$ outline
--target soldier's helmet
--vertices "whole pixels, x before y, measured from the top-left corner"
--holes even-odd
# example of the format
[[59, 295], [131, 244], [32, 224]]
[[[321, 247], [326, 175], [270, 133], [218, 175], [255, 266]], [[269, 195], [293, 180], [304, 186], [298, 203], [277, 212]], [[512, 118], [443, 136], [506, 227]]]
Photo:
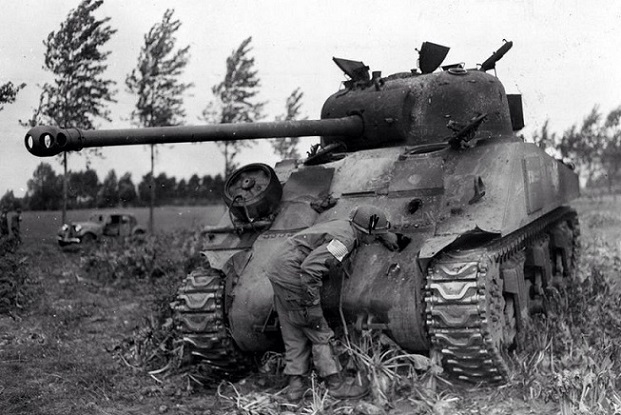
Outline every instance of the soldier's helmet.
[[362, 205], [353, 209], [350, 213], [350, 221], [355, 228], [367, 234], [382, 234], [388, 232], [391, 225], [387, 218], [386, 214], [383, 210], [371, 205]]

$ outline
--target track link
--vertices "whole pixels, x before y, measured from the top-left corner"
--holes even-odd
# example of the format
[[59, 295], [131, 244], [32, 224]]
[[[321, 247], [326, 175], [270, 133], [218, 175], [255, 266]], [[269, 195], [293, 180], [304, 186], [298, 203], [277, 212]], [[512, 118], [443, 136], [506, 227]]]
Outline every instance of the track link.
[[503, 382], [508, 376], [506, 353], [517, 342], [516, 315], [516, 306], [511, 298], [503, 297], [503, 281], [501, 273], [501, 264], [510, 261], [523, 262], [524, 251], [535, 239], [543, 237], [549, 230], [558, 225], [569, 227], [574, 237], [569, 267], [563, 272], [568, 281], [574, 276], [579, 253], [579, 227], [576, 213], [567, 207], [555, 211], [514, 233], [474, 249], [448, 251], [437, 257], [430, 265], [427, 271], [427, 281], [425, 289], [426, 321], [433, 352], [441, 354], [444, 369], [452, 377], [473, 382]]
[[218, 382], [223, 379], [234, 381], [244, 377], [253, 367], [253, 360], [237, 348], [229, 332], [224, 307], [224, 278], [220, 271], [210, 268], [198, 268], [189, 274], [178, 291], [176, 299], [171, 305], [173, 312], [173, 318], [176, 329], [180, 334], [190, 353], [196, 369], [198, 380], [210, 382]]

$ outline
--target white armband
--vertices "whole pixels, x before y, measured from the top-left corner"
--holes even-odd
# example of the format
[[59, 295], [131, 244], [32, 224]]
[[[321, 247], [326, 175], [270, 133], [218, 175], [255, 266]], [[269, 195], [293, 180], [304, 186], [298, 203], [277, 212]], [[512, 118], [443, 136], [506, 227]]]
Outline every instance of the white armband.
[[348, 253], [347, 247], [341, 242], [337, 239], [334, 239], [327, 245], [327, 249], [340, 263]]

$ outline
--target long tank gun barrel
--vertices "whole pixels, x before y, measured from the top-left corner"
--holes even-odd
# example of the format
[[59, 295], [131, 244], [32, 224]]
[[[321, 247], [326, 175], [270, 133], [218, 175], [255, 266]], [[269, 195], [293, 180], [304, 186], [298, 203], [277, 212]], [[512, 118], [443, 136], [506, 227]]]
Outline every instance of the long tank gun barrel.
[[35, 156], [44, 157], [53, 156], [66, 151], [75, 151], [90, 147], [100, 147], [126, 145], [162, 144], [190, 142], [205, 142], [246, 140], [264, 138], [275, 138], [313, 136], [326, 136], [361, 137], [364, 131], [363, 119], [355, 114], [347, 117], [313, 120], [221, 124], [198, 126], [157, 127], [136, 129], [85, 130], [73, 128], [64, 129], [51, 126], [38, 126], [29, 130], [25, 138], [25, 144], [29, 152]]

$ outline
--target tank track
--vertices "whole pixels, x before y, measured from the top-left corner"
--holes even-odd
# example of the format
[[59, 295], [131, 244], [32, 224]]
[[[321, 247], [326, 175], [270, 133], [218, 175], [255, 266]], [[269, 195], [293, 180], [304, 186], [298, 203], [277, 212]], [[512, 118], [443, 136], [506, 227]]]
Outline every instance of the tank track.
[[198, 268], [189, 274], [178, 291], [176, 299], [171, 305], [173, 312], [173, 320], [176, 329], [190, 353], [191, 362], [196, 370], [194, 374], [195, 379], [202, 383], [208, 383], [219, 382], [223, 379], [235, 381], [245, 376], [253, 367], [252, 359], [238, 349], [229, 332], [224, 307], [224, 294], [225, 281], [221, 272], [211, 268]]
[[535, 240], [546, 237], [546, 233], [556, 225], [567, 222], [573, 234], [573, 242], [570, 268], [564, 272], [567, 280], [574, 276], [579, 253], [579, 226], [576, 212], [568, 208], [562, 208], [505, 237], [494, 240], [475, 249], [449, 251], [440, 255], [428, 267], [425, 291], [426, 313], [426, 322], [431, 343], [431, 352], [440, 354], [445, 372], [454, 378], [472, 382], [501, 382], [507, 379], [509, 371], [506, 361], [506, 351], [515, 344], [517, 334], [514, 304], [509, 300], [505, 301], [499, 265], [507, 261], [523, 261], [524, 249]]

